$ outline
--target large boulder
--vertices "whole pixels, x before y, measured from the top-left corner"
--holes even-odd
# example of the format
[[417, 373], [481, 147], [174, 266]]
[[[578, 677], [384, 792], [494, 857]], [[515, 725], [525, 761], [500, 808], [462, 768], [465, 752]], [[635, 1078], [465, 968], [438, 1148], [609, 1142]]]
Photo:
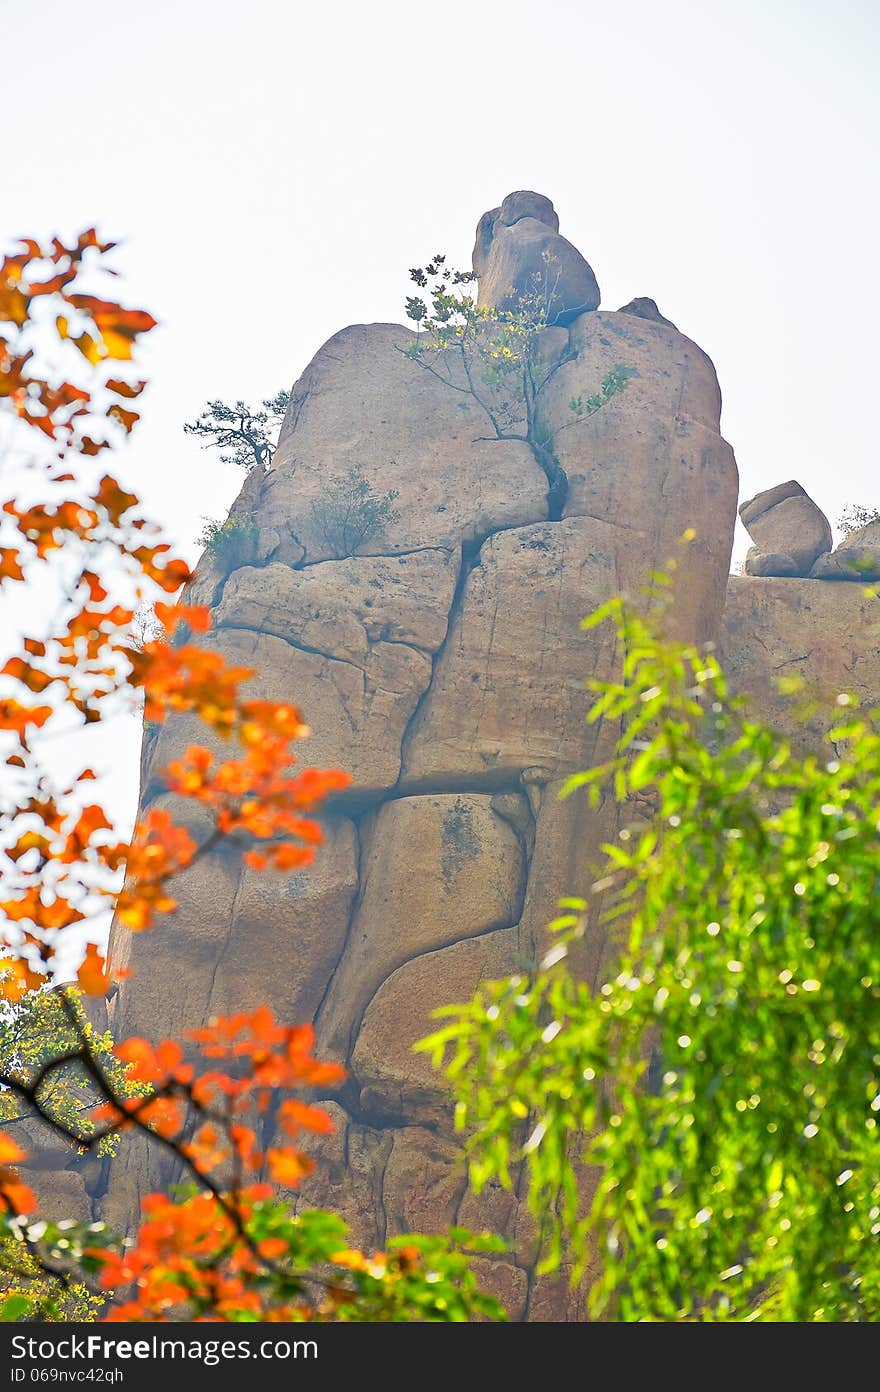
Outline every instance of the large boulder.
[[834, 552], [821, 555], [813, 566], [811, 573], [816, 578], [857, 581], [875, 581], [880, 579], [880, 522], [872, 522], [852, 531], [845, 536]]
[[390, 557], [359, 557], [294, 569], [277, 562], [261, 567], [245, 566], [233, 572], [224, 586], [214, 621], [219, 625], [273, 635], [301, 649], [363, 666], [368, 662], [371, 648], [382, 642], [402, 644], [433, 654], [444, 640], [459, 568], [458, 551], [428, 548]]
[[[721, 396], [714, 367], [704, 350], [670, 326], [622, 313], [599, 312], [578, 318], [569, 331], [550, 329], [560, 361], [541, 399], [541, 415], [551, 437], [554, 454], [568, 481], [563, 517], [599, 520], [618, 530], [614, 582], [633, 593], [652, 569], [665, 569], [669, 561], [680, 564], [687, 577], [677, 596], [677, 620], [681, 634], [711, 639], [723, 606], [739, 480], [733, 451], [720, 432]], [[633, 373], [624, 389], [593, 415], [579, 418], [572, 414], [571, 402], [594, 394], [610, 371], [621, 364]], [[683, 549], [682, 537], [687, 530], [695, 534]]]
[[480, 304], [501, 311], [516, 311], [523, 301], [538, 296], [546, 302], [547, 323], [563, 325], [570, 323], [581, 314], [597, 309], [600, 302], [600, 291], [593, 271], [579, 251], [558, 232], [559, 222], [551, 201], [531, 191], [518, 191], [507, 196], [501, 206], [484, 214], [479, 222], [473, 256], [473, 267], [478, 279], [478, 300]]
[[791, 480], [758, 493], [739, 507], [740, 517], [756, 546], [746, 559], [746, 573], [754, 575], [808, 575], [817, 559], [832, 548], [831, 524], [797, 481]]
[[763, 552], [757, 547], [751, 547], [746, 555], [743, 570], [746, 575], [760, 577], [797, 577], [800, 573], [799, 565], [791, 554], [780, 552]]
[[[473, 995], [482, 980], [504, 977], [517, 969], [520, 938], [516, 925], [462, 939], [415, 957], [392, 972], [376, 992], [365, 1011], [352, 1053], [351, 1067], [358, 1086], [362, 1113], [375, 1118], [409, 1118], [449, 1123], [449, 1105], [443, 1076], [433, 1069], [428, 1054], [414, 1051], [414, 1045], [424, 1037], [434, 1010], [455, 1001], [465, 1001]], [[394, 1020], [394, 1031], [389, 1033], [388, 1020]]]

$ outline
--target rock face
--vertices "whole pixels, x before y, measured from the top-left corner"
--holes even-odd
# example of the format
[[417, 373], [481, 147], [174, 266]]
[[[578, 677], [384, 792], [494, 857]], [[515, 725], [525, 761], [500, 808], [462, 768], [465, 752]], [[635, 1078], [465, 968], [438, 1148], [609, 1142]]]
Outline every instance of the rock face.
[[[818, 748], [827, 723], [826, 712], [840, 692], [854, 693], [867, 708], [880, 702], [880, 600], [865, 593], [865, 586], [825, 583], [812, 579], [731, 577], [719, 642], [720, 659], [734, 689], [748, 695], [760, 719], [783, 730], [801, 747]], [[821, 710], [804, 721], [797, 718], [792, 701], [779, 694], [776, 683], [781, 675], [802, 676], [806, 685], [805, 696], [814, 698]]]
[[[452, 1221], [501, 1228], [513, 1241], [509, 1255], [486, 1263], [485, 1275], [519, 1319], [582, 1319], [583, 1296], [534, 1276], [535, 1234], [515, 1195], [468, 1193], [441, 1081], [410, 1045], [430, 1030], [433, 1007], [469, 998], [481, 978], [511, 973], [536, 958], [559, 896], [582, 889], [603, 841], [615, 833], [618, 810], [556, 797], [565, 776], [609, 752], [615, 730], [586, 724], [588, 676], [610, 673], [616, 656], [610, 630], [581, 631], [580, 619], [622, 587], [635, 592], [651, 570], [663, 567], [688, 527], [697, 533], [682, 561], [671, 622], [690, 637], [715, 637], [722, 612], [735, 517], [738, 474], [732, 452], [719, 433], [720, 395], [712, 363], [700, 349], [661, 318], [590, 312], [543, 335], [553, 376], [540, 406], [566, 485], [551, 518], [546, 471], [525, 441], [490, 441], [479, 410], [400, 353], [412, 335], [392, 324], [349, 326], [323, 346], [295, 386], [272, 468], [248, 479], [230, 515], [251, 531], [252, 546], [229, 573], [207, 555], [191, 593], [214, 607], [213, 642], [232, 658], [258, 669], [254, 693], [297, 701], [314, 733], [302, 750], [304, 762], [350, 769], [355, 784], [332, 805], [315, 868], [290, 876], [253, 875], [233, 855], [207, 855], [181, 886], [181, 908], [164, 927], [135, 938], [114, 930], [113, 962], [136, 968], [114, 998], [117, 1033], [177, 1034], [211, 1014], [267, 1000], [286, 1019], [314, 1019], [322, 1052], [345, 1062], [350, 1077], [332, 1104], [339, 1129], [320, 1143], [319, 1163], [300, 1200], [336, 1206], [354, 1224], [354, 1239], [376, 1245], [404, 1227], [437, 1230]], [[500, 285], [517, 247], [516, 279], [540, 246], [562, 246], [549, 200], [519, 192], [483, 220], [477, 242], [481, 285]], [[395, 491], [394, 515], [352, 555], [336, 554], [314, 505], [345, 484], [354, 469], [377, 497]], [[161, 768], [191, 741], [195, 730], [178, 718], [145, 748], [143, 803], [163, 798]], [[120, 1220], [132, 1193], [162, 1181], [156, 1162], [131, 1145], [106, 1204]], [[574, 420], [569, 402], [598, 389], [606, 372], [622, 362], [638, 374], [590, 419]], [[585, 261], [572, 249], [565, 305], [596, 308], [599, 294]], [[585, 942], [581, 970], [594, 978], [605, 959], [605, 939], [598, 929]]]
[[874, 581], [880, 578], [880, 522], [873, 522], [850, 532], [833, 552], [821, 555], [814, 565], [811, 574], [816, 578], [857, 581]]
[[832, 530], [826, 517], [798, 483], [792, 480], [755, 495], [739, 507], [740, 518], [756, 545], [748, 554], [745, 564], [746, 574], [762, 576], [778, 575], [783, 576], [809, 575], [814, 563], [832, 547]]
[[473, 256], [473, 267], [479, 282], [478, 303], [499, 310], [512, 310], [521, 298], [538, 292], [548, 300], [548, 323], [566, 325], [583, 313], [597, 309], [600, 302], [600, 292], [593, 270], [572, 244], [559, 234], [559, 220], [549, 199], [530, 191], [518, 191], [507, 196], [501, 206], [485, 213], [479, 221]]
[[256, 528], [255, 564], [275, 560], [303, 569], [319, 561], [341, 559], [316, 520], [315, 507], [334, 488], [345, 490], [353, 468], [378, 497], [397, 491], [396, 518], [359, 549], [358, 555], [395, 556], [426, 549], [458, 553], [463, 543], [472, 543], [493, 530], [540, 520], [546, 515], [546, 480], [525, 443], [488, 440], [474, 409], [460, 410], [459, 397], [426, 372], [416, 370], [401, 350], [415, 336], [397, 324], [350, 325], [324, 344], [294, 387], [272, 469], [258, 480], [257, 496], [242, 498], [232, 512]]

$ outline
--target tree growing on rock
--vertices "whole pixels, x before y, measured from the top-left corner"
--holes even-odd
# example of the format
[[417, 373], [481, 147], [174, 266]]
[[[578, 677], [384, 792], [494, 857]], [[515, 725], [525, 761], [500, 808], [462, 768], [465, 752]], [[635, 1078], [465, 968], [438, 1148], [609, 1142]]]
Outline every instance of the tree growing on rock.
[[204, 448], [218, 450], [222, 462], [235, 465], [249, 472], [255, 469], [268, 470], [275, 451], [278, 433], [289, 403], [289, 392], [282, 388], [274, 396], [262, 401], [259, 407], [254, 408], [239, 400], [231, 405], [218, 399], [209, 402], [196, 420], [184, 424], [184, 431], [202, 440]]
[[[345, 773], [297, 767], [294, 745], [308, 732], [295, 705], [248, 698], [250, 672], [191, 640], [210, 624], [205, 608], [171, 602], [191, 572], [141, 510], [138, 497], [96, 463], [139, 419], [128, 404], [146, 385], [127, 376], [140, 337], [154, 326], [152, 315], [81, 290], [83, 265], [93, 283], [111, 246], [90, 229], [72, 243], [26, 241], [0, 263], [0, 407], [48, 443], [48, 457], [32, 459], [0, 513], [0, 584], [3, 600], [26, 614], [25, 635], [0, 672], [0, 751], [4, 772], [0, 809], [0, 996], [10, 1048], [0, 1065], [4, 1119], [13, 1124], [29, 1115], [76, 1152], [109, 1153], [133, 1131], [174, 1159], [186, 1182], [180, 1190], [148, 1196], [135, 1238], [58, 1214], [41, 1215], [21, 1166], [28, 1156], [11, 1126], [0, 1131], [0, 1320], [93, 1318], [100, 1306], [107, 1319], [466, 1320], [476, 1313], [502, 1318], [499, 1305], [478, 1292], [465, 1250], [492, 1250], [497, 1244], [457, 1228], [446, 1237], [403, 1237], [378, 1254], [353, 1250], [342, 1220], [323, 1212], [295, 1215], [277, 1191], [293, 1189], [311, 1167], [301, 1137], [330, 1129], [330, 1118], [309, 1096], [340, 1081], [340, 1068], [314, 1059], [311, 1027], [281, 1024], [265, 1006], [216, 1020], [179, 1042], [133, 1038], [115, 1044], [89, 1026], [80, 996], [107, 994], [113, 975], [96, 940], [87, 940], [75, 984], [49, 990], [72, 936], [94, 938], [94, 916], [113, 904], [120, 925], [141, 932], [175, 909], [174, 879], [221, 841], [261, 872], [306, 866], [322, 838], [315, 816], [325, 795], [349, 782]], [[168, 791], [198, 807], [205, 829], [198, 841], [165, 810], [149, 810], [130, 837], [121, 837], [92, 793], [94, 770], [58, 774], [54, 740], [96, 730], [121, 708], [142, 704], [145, 719], [156, 724], [179, 712], [197, 716], [230, 758], [196, 744], [166, 770]], [[160, 629], [137, 622], [148, 603]], [[59, 351], [53, 368], [42, 367], [47, 352]], [[188, 641], [169, 641], [182, 624]]]
[[548, 347], [547, 330], [553, 327], [559, 268], [550, 252], [544, 254], [542, 268], [532, 273], [527, 284], [501, 309], [478, 304], [470, 288], [477, 278], [475, 271], [459, 271], [447, 266], [445, 255], [437, 254], [425, 266], [412, 268], [408, 274], [418, 290], [428, 292], [406, 298], [406, 316], [416, 327], [418, 335], [401, 349], [405, 356], [461, 397], [464, 411], [474, 402], [492, 433], [484, 438], [525, 442], [548, 479], [551, 515], [564, 504], [566, 480], [553, 451], [554, 438], [562, 431], [588, 419], [624, 389], [636, 370], [619, 363], [606, 373], [596, 392], [570, 400], [570, 419], [553, 432], [542, 418], [541, 400], [551, 380], [571, 356], [567, 350], [554, 354]]
[[198, 544], [204, 547], [216, 560], [227, 574], [239, 566], [248, 564], [253, 557], [257, 533], [254, 524], [247, 519], [230, 517], [222, 521], [205, 517], [203, 527], [197, 538]]
[[344, 479], [326, 489], [322, 497], [313, 501], [310, 507], [311, 516], [316, 532], [335, 558], [355, 556], [363, 546], [382, 533], [386, 526], [398, 520], [400, 514], [393, 506], [399, 495], [397, 490], [392, 489], [381, 495], [374, 493], [360, 466], [355, 465], [349, 468]]

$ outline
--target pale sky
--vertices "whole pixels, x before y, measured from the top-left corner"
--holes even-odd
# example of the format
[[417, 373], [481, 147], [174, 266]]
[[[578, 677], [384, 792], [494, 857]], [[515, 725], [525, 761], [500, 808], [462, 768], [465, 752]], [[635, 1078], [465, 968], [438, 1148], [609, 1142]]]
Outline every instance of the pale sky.
[[[204, 453], [180, 429], [209, 396], [257, 399], [291, 384], [326, 338], [349, 322], [401, 319], [408, 267], [443, 249], [456, 265], [468, 265], [476, 219], [514, 188], [534, 188], [554, 199], [563, 232], [593, 264], [607, 309], [644, 294], [714, 358], [724, 395], [723, 431], [737, 452], [743, 497], [793, 476], [834, 520], [848, 500], [880, 506], [875, 422], [875, 334], [880, 312], [877, 145], [879, 8], [875, 0], [631, 0], [613, 7], [600, 0], [446, 0], [442, 3], [269, 0], [150, 0], [149, 5], [41, 0], [38, 23], [22, 28], [18, 5], [0, 0], [8, 42], [3, 84], [6, 157], [0, 189], [1, 239], [72, 232], [88, 224], [125, 243], [115, 257], [126, 302], [148, 308], [162, 321], [145, 356], [153, 385], [142, 399], [144, 420], [124, 464], [116, 463], [192, 557], [202, 514], [223, 515], [242, 477]], [[130, 807], [136, 751], [116, 772], [114, 797]]]

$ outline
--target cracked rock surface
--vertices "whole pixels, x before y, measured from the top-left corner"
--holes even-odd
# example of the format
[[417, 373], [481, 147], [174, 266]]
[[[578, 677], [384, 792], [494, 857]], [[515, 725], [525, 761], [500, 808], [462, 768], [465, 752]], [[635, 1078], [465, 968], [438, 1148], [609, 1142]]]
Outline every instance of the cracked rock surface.
[[[827, 711], [841, 692], [854, 693], [867, 710], [876, 705], [880, 696], [880, 604], [865, 592], [865, 585], [829, 582], [810, 578], [731, 576], [719, 642], [719, 658], [734, 689], [748, 695], [761, 720], [783, 730], [797, 746], [816, 748], [827, 725]], [[806, 700], [820, 703], [817, 713], [802, 721], [795, 719], [791, 699], [780, 695], [776, 685], [780, 676], [803, 676]]]
[[[187, 596], [214, 606], [212, 641], [233, 661], [257, 668], [254, 694], [297, 702], [313, 732], [299, 754], [304, 763], [346, 768], [355, 780], [328, 813], [326, 844], [305, 874], [255, 876], [230, 852], [209, 855], [183, 879], [179, 911], [152, 934], [113, 933], [113, 963], [136, 968], [113, 1002], [118, 1034], [178, 1035], [213, 1014], [266, 1001], [287, 1020], [313, 1019], [324, 1055], [344, 1060], [350, 1077], [331, 1103], [338, 1130], [316, 1140], [318, 1164], [299, 1201], [337, 1207], [368, 1247], [405, 1228], [436, 1230], [453, 1221], [501, 1229], [514, 1245], [504, 1257], [484, 1259], [481, 1274], [518, 1319], [583, 1319], [583, 1294], [535, 1275], [535, 1233], [517, 1195], [491, 1190], [478, 1199], [468, 1191], [442, 1083], [410, 1045], [430, 1030], [433, 1007], [468, 998], [481, 979], [521, 970], [539, 954], [559, 896], [584, 890], [601, 843], [617, 831], [618, 809], [556, 796], [566, 775], [609, 753], [615, 730], [586, 724], [586, 678], [611, 675], [616, 655], [610, 630], [581, 631], [580, 619], [622, 587], [634, 593], [652, 569], [662, 569], [688, 527], [697, 534], [682, 559], [671, 618], [679, 633], [715, 637], [722, 612], [736, 508], [737, 474], [733, 453], [719, 433], [720, 396], [712, 362], [671, 324], [620, 313], [591, 313], [547, 332], [546, 351], [560, 363], [540, 407], [568, 485], [551, 521], [547, 477], [524, 442], [488, 440], [480, 412], [400, 353], [410, 331], [393, 324], [351, 325], [325, 343], [296, 385], [271, 470], [248, 478], [231, 515], [253, 526], [252, 552], [227, 575], [207, 555]], [[355, 466], [377, 495], [396, 490], [395, 517], [354, 556], [337, 557], [317, 531], [312, 504]], [[134, 1142], [119, 1159], [105, 1209], [119, 1222], [134, 1198], [168, 1179], [161, 1165]], [[143, 806], [163, 797], [161, 767], [203, 733], [181, 717], [144, 746]], [[638, 370], [623, 392], [586, 421], [572, 421], [570, 397], [596, 391], [606, 371], [620, 362]], [[594, 978], [606, 957], [599, 929], [587, 935], [579, 970]]]

